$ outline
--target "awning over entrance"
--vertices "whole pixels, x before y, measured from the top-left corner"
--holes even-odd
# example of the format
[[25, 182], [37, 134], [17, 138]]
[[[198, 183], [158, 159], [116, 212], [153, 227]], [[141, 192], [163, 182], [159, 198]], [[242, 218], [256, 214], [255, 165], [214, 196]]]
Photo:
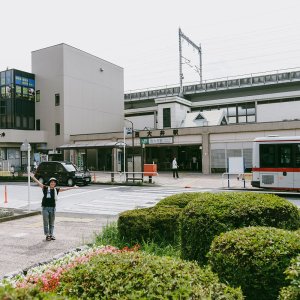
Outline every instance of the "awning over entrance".
[[[110, 147], [121, 147], [124, 145], [123, 141], [113, 141], [115, 142], [109, 141], [98, 141], [92, 142], [92, 141], [90, 142], [86, 142], [71, 144], [65, 144], [58, 147], [60, 149], [76, 149], [91, 148]], [[127, 146], [126, 142], [125, 145]]]

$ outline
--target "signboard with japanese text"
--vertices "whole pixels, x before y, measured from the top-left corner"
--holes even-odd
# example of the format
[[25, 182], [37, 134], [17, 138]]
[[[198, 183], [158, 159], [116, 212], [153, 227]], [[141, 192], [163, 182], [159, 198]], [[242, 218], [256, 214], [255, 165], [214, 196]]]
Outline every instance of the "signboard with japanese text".
[[150, 144], [148, 145], [155, 144], [172, 144], [173, 142], [173, 137], [152, 137], [150, 138], [146, 137], [144, 138], [140, 138], [140, 143], [143, 144]]

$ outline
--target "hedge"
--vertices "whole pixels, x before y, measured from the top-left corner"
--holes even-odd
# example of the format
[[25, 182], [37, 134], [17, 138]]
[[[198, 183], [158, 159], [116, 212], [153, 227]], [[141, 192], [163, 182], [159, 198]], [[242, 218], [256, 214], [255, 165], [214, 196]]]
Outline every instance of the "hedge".
[[300, 256], [299, 254], [296, 258], [292, 259], [292, 260], [290, 265], [285, 272], [285, 274], [287, 277], [287, 279], [290, 283], [290, 285], [281, 289], [279, 299], [282, 300], [296, 300], [300, 299]]
[[118, 219], [118, 230], [121, 239], [130, 244], [152, 241], [160, 243], [168, 243], [172, 244], [177, 243], [179, 236], [179, 216], [181, 209], [174, 207], [165, 207], [155, 207], [131, 210], [121, 213]]
[[220, 283], [215, 275], [209, 269], [203, 270], [195, 263], [183, 261], [179, 259], [173, 259], [169, 257], [159, 257], [139, 252], [130, 253], [125, 253], [100, 255], [93, 258], [86, 264], [79, 265], [63, 274], [57, 293], [63, 295], [70, 296], [81, 299], [146, 299], [243, 299], [240, 289], [234, 289], [225, 285]]
[[48, 293], [39, 291], [37, 288], [33, 289], [20, 289], [14, 288], [9, 285], [5, 285], [7, 286], [1, 286], [0, 289], [0, 299], [5, 300], [64, 300], [68, 299], [70, 300], [73, 298], [66, 298], [65, 296], [61, 296], [57, 295], [54, 293]]
[[196, 260], [201, 264], [205, 264], [207, 260], [206, 256], [213, 238], [223, 232], [229, 231], [238, 228], [250, 226], [270, 226], [285, 229], [293, 230], [299, 228], [300, 224], [299, 211], [297, 207], [286, 200], [274, 195], [255, 193], [203, 193], [198, 199], [190, 202], [183, 210], [181, 216], [181, 246], [182, 258], [190, 260]]
[[212, 270], [218, 274], [220, 281], [228, 283], [234, 287], [241, 287], [246, 299], [253, 300], [259, 299], [262, 300], [270, 300], [277, 299], [280, 288], [286, 285], [284, 271], [289, 266], [291, 259], [299, 254], [300, 248], [300, 243], [299, 236], [293, 232], [271, 227], [249, 227], [239, 229], [224, 233], [214, 239], [208, 257]]
[[163, 199], [156, 204], [156, 206], [174, 206], [180, 208], [184, 208], [189, 202], [199, 198], [199, 197], [201, 193], [197, 192], [194, 192], [190, 193], [182, 193], [169, 196]]

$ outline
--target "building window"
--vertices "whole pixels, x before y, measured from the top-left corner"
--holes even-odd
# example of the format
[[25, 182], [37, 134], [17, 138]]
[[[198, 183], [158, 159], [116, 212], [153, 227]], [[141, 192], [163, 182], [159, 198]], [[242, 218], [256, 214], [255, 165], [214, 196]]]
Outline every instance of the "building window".
[[40, 90], [37, 90], [36, 93], [36, 102], [40, 102]]
[[163, 108], [163, 128], [171, 127], [171, 109], [169, 108]]
[[36, 119], [36, 130], [40, 130], [40, 119]]
[[60, 123], [55, 123], [55, 135], [60, 135]]
[[58, 93], [56, 94], [55, 95], [55, 106], [59, 106], [60, 104], [60, 94]]

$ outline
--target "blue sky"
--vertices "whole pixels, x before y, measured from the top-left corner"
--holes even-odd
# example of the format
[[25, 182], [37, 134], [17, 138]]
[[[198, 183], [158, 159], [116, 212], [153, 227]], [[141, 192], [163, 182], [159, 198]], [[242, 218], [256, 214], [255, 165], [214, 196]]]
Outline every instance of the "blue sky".
[[[30, 0], [16, 0], [12, 1], [1, 1], [1, 17], [0, 28], [2, 40], [1, 49], [0, 69], [15, 68], [31, 72], [31, 51], [63, 42], [124, 67], [124, 78], [125, 90], [142, 89], [179, 83], [178, 26], [186, 35], [197, 44], [201, 43], [203, 54], [203, 80], [281, 69], [300, 67], [300, 1], [296, 0], [257, 0], [247, 1], [229, 0], [225, 1], [217, 0], [204, 1], [188, 0], [183, 1], [173, 0], [153, 0], [149, 1], [137, 0], [113, 0], [109, 1], [97, 0], [54, 0], [50, 1]], [[188, 66], [183, 65], [184, 84], [199, 80], [199, 75]], [[198, 56], [187, 43], [183, 43], [183, 55], [191, 60], [192, 64], [198, 64]]]

